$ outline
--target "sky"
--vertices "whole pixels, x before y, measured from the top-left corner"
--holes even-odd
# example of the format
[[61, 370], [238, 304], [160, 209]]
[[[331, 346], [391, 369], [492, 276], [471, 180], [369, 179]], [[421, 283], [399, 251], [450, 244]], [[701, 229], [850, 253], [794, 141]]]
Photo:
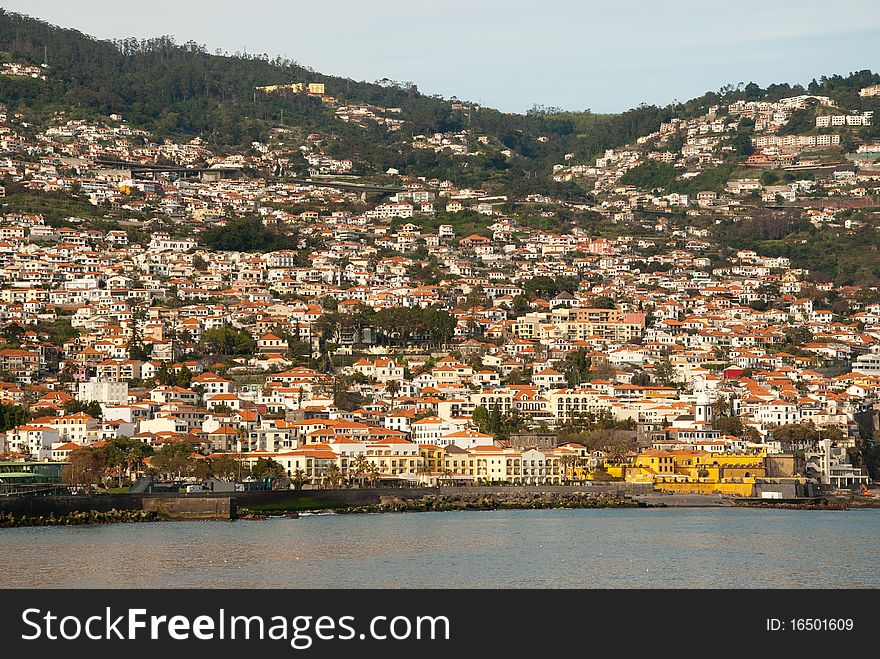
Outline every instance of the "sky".
[[510, 112], [524, 112], [535, 105], [598, 112], [618, 112], [644, 103], [664, 105], [675, 100], [687, 100], [727, 84], [753, 81], [763, 86], [774, 82], [807, 83], [813, 78], [865, 69], [880, 71], [880, 2], [873, 0], [558, 0], [285, 0], [154, 0], [132, 3], [109, 0], [3, 0], [2, 8], [23, 13], [100, 38], [173, 36], [180, 44], [192, 40], [214, 50], [282, 55], [322, 73], [372, 81], [384, 78], [415, 83], [423, 93], [457, 97]]

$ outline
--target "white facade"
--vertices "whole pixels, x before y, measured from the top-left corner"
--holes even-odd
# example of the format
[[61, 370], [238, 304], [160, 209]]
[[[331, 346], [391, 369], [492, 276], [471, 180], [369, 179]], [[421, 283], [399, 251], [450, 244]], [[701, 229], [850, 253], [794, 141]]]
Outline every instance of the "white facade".
[[29, 455], [36, 459], [48, 459], [51, 455], [51, 446], [59, 441], [59, 434], [57, 430], [46, 426], [22, 425], [8, 432], [6, 436], [6, 449]]
[[851, 368], [852, 372], [868, 375], [880, 375], [880, 354], [866, 354], [858, 357], [852, 364]]
[[78, 392], [78, 400], [85, 402], [97, 401], [99, 403], [121, 405], [128, 403], [128, 384], [125, 382], [114, 382], [92, 378], [87, 382], [80, 382]]
[[450, 421], [443, 420], [437, 417], [430, 417], [411, 424], [412, 441], [418, 444], [431, 444], [439, 446], [447, 445], [453, 441], [445, 440], [441, 441], [440, 438], [458, 431], [458, 427]]

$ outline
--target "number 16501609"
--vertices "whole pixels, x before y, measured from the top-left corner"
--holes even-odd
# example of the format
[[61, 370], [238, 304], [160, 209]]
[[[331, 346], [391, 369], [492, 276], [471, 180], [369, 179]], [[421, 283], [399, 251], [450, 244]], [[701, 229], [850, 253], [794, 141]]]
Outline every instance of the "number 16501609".
[[766, 621], [766, 631], [852, 631], [854, 627], [854, 620], [847, 618], [793, 618], [789, 620], [783, 620], [775, 618], [768, 618]]

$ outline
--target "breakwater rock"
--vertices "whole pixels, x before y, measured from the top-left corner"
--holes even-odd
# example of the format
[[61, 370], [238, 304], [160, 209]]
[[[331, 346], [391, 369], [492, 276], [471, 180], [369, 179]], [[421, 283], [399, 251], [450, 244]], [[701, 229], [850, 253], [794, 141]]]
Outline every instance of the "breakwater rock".
[[815, 500], [795, 501], [751, 500], [738, 500], [735, 505], [746, 507], [803, 510], [846, 510], [870, 508], [880, 508], [880, 500], [862, 497], [847, 498], [843, 497], [832, 497]]
[[59, 515], [52, 513], [48, 515], [16, 515], [9, 513], [0, 513], [0, 528], [31, 526], [63, 526], [87, 524], [100, 524], [156, 521], [158, 518], [155, 512], [139, 510], [113, 510], [102, 512], [93, 510], [89, 511], [75, 512]]
[[431, 494], [416, 498], [403, 498], [395, 496], [382, 496], [379, 503], [366, 505], [336, 508], [334, 512], [342, 514], [388, 512], [426, 512], [466, 510], [540, 509], [557, 508], [606, 508], [639, 507], [641, 504], [628, 498], [605, 493], [583, 492], [507, 492], [486, 494]]

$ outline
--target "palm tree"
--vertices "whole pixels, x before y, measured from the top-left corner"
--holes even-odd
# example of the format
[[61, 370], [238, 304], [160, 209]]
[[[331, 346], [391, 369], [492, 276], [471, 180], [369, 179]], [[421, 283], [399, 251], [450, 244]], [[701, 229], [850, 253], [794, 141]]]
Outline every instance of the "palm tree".
[[369, 471], [371, 480], [374, 487], [378, 484], [378, 482], [380, 475], [379, 469], [377, 464], [372, 463]]
[[249, 434], [246, 426], [240, 426], [236, 431], [239, 447], [239, 453], [245, 451], [250, 452], [250, 447]]
[[[431, 473], [430, 469], [425, 462], [420, 462], [416, 470], [417, 475], [422, 476], [429, 476]], [[425, 480], [427, 481], [427, 477]]]
[[122, 487], [122, 478], [123, 468], [126, 463], [126, 452], [124, 447], [121, 447], [117, 441], [111, 441], [111, 443], [107, 444], [104, 451], [106, 458], [107, 466], [115, 470], [117, 477], [117, 486]]
[[563, 481], [568, 483], [569, 479], [569, 468], [577, 462], [575, 456], [569, 455], [565, 455], [561, 457], [560, 462], [563, 468]]
[[325, 479], [328, 485], [332, 488], [338, 487], [343, 477], [340, 469], [337, 464], [332, 464], [327, 467], [325, 474]]
[[713, 411], [716, 416], [731, 416], [733, 409], [732, 401], [725, 395], [718, 397], [713, 404]]
[[139, 441], [136, 443], [132, 443], [131, 448], [128, 453], [127, 467], [129, 480], [133, 480], [133, 472], [138, 472], [142, 467], [144, 462], [144, 458], [148, 457], [154, 453], [153, 448], [148, 444]]
[[400, 382], [396, 380], [390, 380], [386, 385], [386, 390], [389, 394], [391, 398], [391, 407], [393, 410], [395, 397], [400, 390]]
[[447, 484], [453, 473], [451, 469], [447, 467], [444, 467], [441, 471], [443, 477], [447, 482]]
[[351, 462], [350, 470], [353, 475], [359, 479], [360, 486], [363, 487], [364, 477], [371, 465], [364, 455], [359, 455]]
[[308, 483], [309, 479], [306, 473], [301, 469], [296, 469], [291, 476], [290, 479], [291, 484], [295, 490], [301, 490], [304, 484]]

